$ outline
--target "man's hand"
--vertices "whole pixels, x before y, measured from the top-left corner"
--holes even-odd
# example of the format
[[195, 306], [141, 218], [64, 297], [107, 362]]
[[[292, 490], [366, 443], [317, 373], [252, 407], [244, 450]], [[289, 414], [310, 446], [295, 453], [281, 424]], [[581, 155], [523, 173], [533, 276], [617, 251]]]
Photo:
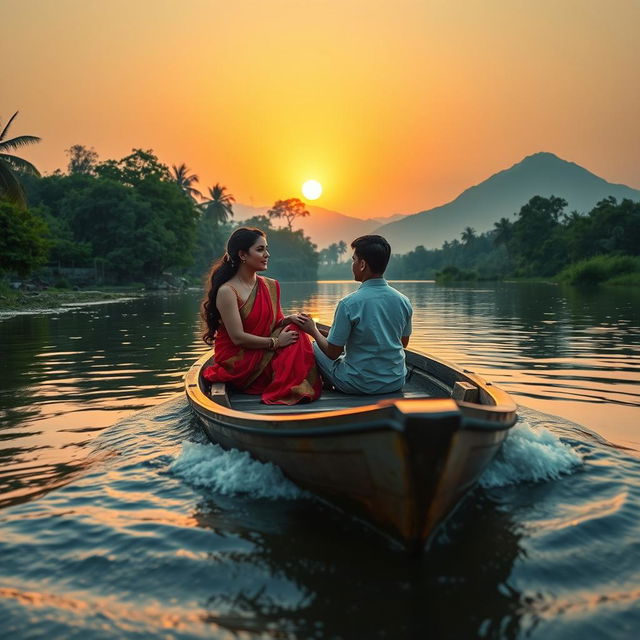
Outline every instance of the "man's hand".
[[290, 317], [291, 321], [298, 326], [301, 330], [310, 335], [315, 336], [318, 332], [316, 324], [312, 318], [308, 315], [304, 313], [300, 313]]

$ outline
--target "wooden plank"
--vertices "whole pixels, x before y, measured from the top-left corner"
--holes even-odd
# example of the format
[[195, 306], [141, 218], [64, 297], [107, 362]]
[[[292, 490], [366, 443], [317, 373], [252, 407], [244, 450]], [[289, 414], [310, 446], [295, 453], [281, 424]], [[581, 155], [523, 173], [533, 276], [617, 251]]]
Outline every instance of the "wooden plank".
[[470, 383], [461, 381], [456, 381], [452, 391], [452, 398], [457, 401], [475, 403], [478, 401], [478, 388], [474, 385]]
[[218, 404], [230, 408], [231, 406], [227, 393], [226, 386], [224, 383], [213, 383], [210, 390], [209, 394], [212, 400]]

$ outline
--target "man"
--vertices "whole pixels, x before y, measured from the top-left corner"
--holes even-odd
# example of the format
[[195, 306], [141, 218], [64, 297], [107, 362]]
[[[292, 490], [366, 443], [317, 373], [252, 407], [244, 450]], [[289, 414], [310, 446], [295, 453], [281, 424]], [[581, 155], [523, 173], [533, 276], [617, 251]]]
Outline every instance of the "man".
[[307, 316], [298, 316], [297, 325], [315, 339], [314, 350], [318, 366], [326, 383], [331, 384], [342, 392], [354, 394], [379, 394], [396, 392], [402, 388], [406, 375], [404, 349], [408, 344], [411, 331], [412, 307], [407, 297], [388, 285], [383, 276], [391, 254], [390, 244], [382, 237], [377, 235], [365, 235], [353, 241], [352, 271], [355, 280], [362, 283], [358, 289], [341, 300], [335, 312], [333, 324], [327, 337], [321, 334], [313, 320]]

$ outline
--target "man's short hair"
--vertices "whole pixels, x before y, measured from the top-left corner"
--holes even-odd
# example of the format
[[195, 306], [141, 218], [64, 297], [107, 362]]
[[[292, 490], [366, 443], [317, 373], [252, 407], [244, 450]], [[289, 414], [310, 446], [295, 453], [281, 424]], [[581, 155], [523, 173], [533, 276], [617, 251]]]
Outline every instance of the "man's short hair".
[[351, 244], [358, 258], [365, 260], [374, 274], [383, 274], [388, 264], [391, 253], [391, 247], [385, 238], [379, 235], [365, 235], [355, 239]]

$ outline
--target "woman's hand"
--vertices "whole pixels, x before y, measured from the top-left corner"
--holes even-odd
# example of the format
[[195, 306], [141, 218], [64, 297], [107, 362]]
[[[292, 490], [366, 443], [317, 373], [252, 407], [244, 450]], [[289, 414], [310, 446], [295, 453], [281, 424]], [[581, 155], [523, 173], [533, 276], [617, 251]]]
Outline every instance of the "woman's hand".
[[292, 330], [286, 330], [286, 329], [282, 331], [278, 337], [278, 347], [282, 348], [290, 345], [294, 343], [298, 340], [299, 336], [299, 332]]

